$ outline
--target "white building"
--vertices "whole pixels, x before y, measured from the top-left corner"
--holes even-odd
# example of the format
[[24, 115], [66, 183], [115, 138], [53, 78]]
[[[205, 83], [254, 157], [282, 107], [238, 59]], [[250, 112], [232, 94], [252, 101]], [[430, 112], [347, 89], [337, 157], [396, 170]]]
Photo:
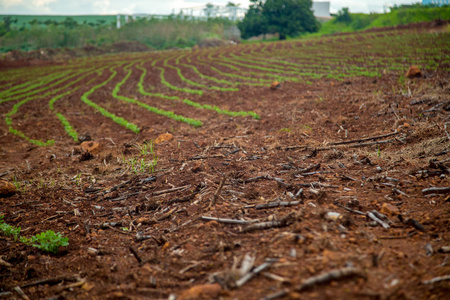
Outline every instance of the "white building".
[[312, 10], [313, 12], [315, 17], [329, 18], [330, 17], [330, 2], [328, 1], [323, 1], [317, 2], [315, 0], [312, 4]]

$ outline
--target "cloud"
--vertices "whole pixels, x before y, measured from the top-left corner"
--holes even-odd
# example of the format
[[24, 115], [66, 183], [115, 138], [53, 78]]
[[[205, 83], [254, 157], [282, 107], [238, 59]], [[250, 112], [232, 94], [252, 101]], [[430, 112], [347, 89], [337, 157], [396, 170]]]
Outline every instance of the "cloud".
[[7, 8], [15, 6], [22, 4], [23, 0], [0, 0], [0, 7], [3, 7]]
[[0, 11], [4, 11], [4, 14], [13, 13], [25, 14], [36, 13], [47, 13], [52, 12], [51, 5], [52, 7], [52, 3], [59, 1], [57, 0], [0, 0]]
[[108, 0], [96, 0], [98, 1], [94, 1], [93, 5], [96, 10], [99, 14], [107, 14], [116, 13], [118, 12], [113, 12], [110, 8], [110, 1]]
[[58, 1], [56, 0], [33, 0], [32, 3], [32, 5], [39, 7], [44, 7], [53, 2]]

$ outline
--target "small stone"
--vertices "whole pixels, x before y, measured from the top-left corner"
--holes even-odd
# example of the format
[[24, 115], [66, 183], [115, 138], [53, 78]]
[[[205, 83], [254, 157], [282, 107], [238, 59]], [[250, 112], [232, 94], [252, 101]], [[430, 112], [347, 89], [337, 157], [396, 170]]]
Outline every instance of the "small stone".
[[273, 91], [274, 90], [281, 89], [281, 84], [277, 81], [273, 81], [270, 87]]
[[410, 67], [405, 76], [408, 78], [420, 77], [422, 76], [422, 72], [421, 71], [418, 67], [413, 65], [413, 66]]
[[220, 285], [216, 283], [212, 284], [208, 284], [198, 285], [191, 288], [190, 289], [183, 292], [181, 294], [178, 298], [180, 300], [184, 300], [205, 299], [214, 299], [218, 297], [222, 289]]
[[168, 133], [164, 133], [160, 135], [156, 138], [155, 143], [158, 144], [162, 143], [163, 142], [172, 140], [174, 138], [172, 134]]
[[194, 161], [193, 168], [192, 166], [191, 170], [193, 173], [203, 172], [205, 171], [205, 167], [203, 163], [199, 161], [195, 162]]
[[395, 216], [400, 214], [400, 211], [398, 207], [388, 203], [384, 203], [381, 208], [381, 213], [388, 215]]
[[99, 143], [92, 141], [86, 141], [82, 143], [81, 143], [80, 147], [86, 152], [88, 152], [92, 154], [98, 153], [101, 151], [101, 147]]
[[16, 191], [16, 187], [11, 183], [3, 180], [0, 180], [0, 198], [7, 197], [14, 195]]

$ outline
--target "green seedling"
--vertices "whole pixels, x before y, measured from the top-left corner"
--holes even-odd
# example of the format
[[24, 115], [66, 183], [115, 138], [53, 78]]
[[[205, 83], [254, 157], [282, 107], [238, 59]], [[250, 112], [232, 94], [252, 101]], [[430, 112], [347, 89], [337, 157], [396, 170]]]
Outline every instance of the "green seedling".
[[278, 131], [281, 133], [283, 132], [290, 133], [292, 132], [292, 129], [290, 128], [283, 128]]
[[21, 236], [20, 241], [26, 244], [37, 248], [45, 252], [52, 253], [58, 253], [59, 247], [64, 246], [69, 246], [69, 240], [67, 237], [63, 237], [61, 233], [56, 233], [52, 230], [48, 230], [30, 238], [22, 237]]
[[4, 215], [0, 216], [0, 230], [4, 235], [9, 236], [13, 236], [15, 241], [17, 241], [18, 236], [19, 237], [21, 229], [20, 227], [17, 227], [4, 223], [3, 218], [5, 217], [3, 216]]

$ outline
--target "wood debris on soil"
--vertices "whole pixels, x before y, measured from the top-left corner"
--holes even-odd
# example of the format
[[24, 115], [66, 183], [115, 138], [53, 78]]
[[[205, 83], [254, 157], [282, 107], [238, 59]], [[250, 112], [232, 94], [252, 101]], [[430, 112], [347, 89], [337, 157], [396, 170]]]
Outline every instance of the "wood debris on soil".
[[[48, 102], [65, 82], [21, 99], [29, 90], [0, 99], [0, 114], [13, 125], [0, 124], [0, 213], [5, 224], [21, 227], [21, 236], [30, 237], [51, 229], [69, 238], [69, 246], [59, 249], [58, 254], [48, 254], [22, 243], [12, 235], [0, 234], [0, 298], [52, 299], [282, 299], [316, 298], [443, 299], [449, 295], [450, 253], [449, 202], [450, 139], [448, 134], [449, 88], [448, 52], [450, 37], [439, 27], [432, 27], [430, 32], [412, 28], [382, 29], [309, 41], [289, 41], [285, 43], [249, 44], [192, 51], [151, 52], [132, 55], [97, 57], [108, 68], [87, 74], [76, 91], [54, 103], [54, 111], [48, 110]], [[283, 74], [293, 79], [296, 61], [316, 61], [317, 69], [302, 63], [302, 74], [327, 69], [331, 74], [307, 82], [303, 74], [295, 80], [282, 80], [282, 88], [270, 89], [269, 71], [258, 77], [254, 67], [263, 64], [278, 78]], [[44, 75], [54, 69], [39, 66], [35, 68], [19, 68], [20, 76], [9, 76], [10, 69], [1, 70], [0, 94], [29, 71]], [[413, 64], [425, 63], [432, 52], [422, 53], [421, 48], [438, 47], [443, 53], [432, 61], [433, 68], [420, 67], [421, 77], [405, 78], [405, 71]], [[203, 126], [197, 127], [147, 111], [153, 106], [176, 115], [202, 120]], [[69, 138], [55, 113], [64, 115], [79, 134], [79, 142]], [[227, 92], [214, 89], [237, 77], [226, 77], [227, 72], [239, 73], [238, 91]], [[78, 143], [92, 139], [101, 146], [86, 160]], [[377, 66], [378, 76], [352, 76], [335, 72], [366, 72], [369, 62]], [[394, 43], [400, 37], [409, 41], [388, 55], [380, 40]], [[179, 76], [179, 72], [191, 81], [201, 83], [203, 95], [186, 92], [191, 85]], [[116, 123], [119, 118], [130, 120], [141, 129], [138, 134]], [[261, 118], [220, 113], [220, 109], [234, 112], [255, 111]], [[87, 92], [92, 103], [104, 109], [102, 113], [80, 100]], [[37, 140], [55, 140], [54, 146], [37, 146], [29, 142]], [[211, 86], [202, 83], [213, 76], [222, 79]], [[298, 50], [285, 62], [278, 59], [293, 49]], [[90, 87], [106, 81], [101, 89], [89, 94]], [[342, 57], [335, 61], [326, 59], [338, 51]], [[11, 128], [27, 135], [27, 139], [12, 133]], [[161, 75], [173, 87], [161, 86]], [[165, 138], [156, 144], [151, 142], [163, 134]], [[66, 62], [75, 70], [82, 66]], [[98, 66], [93, 60], [83, 63]], [[234, 60], [242, 54], [246, 59]], [[123, 98], [114, 100], [112, 94]]]

